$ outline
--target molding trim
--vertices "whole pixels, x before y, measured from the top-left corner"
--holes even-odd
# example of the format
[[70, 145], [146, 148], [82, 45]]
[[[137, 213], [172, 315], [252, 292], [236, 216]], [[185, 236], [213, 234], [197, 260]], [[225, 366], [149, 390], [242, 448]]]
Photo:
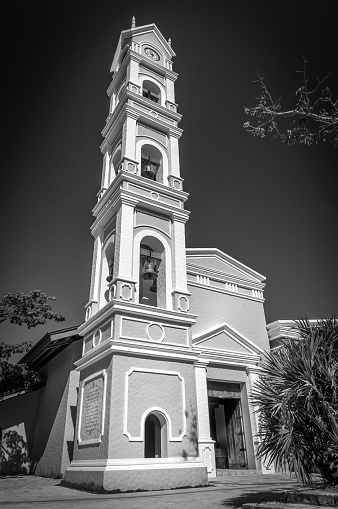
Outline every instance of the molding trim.
[[262, 283], [266, 278], [262, 275], [242, 263], [216, 248], [187, 248], [186, 251], [187, 258], [187, 262], [192, 261], [193, 264], [193, 258], [215, 258], [229, 265], [240, 272], [248, 278], [253, 279], [258, 283]]
[[[185, 382], [180, 372], [165, 370], [160, 370], [143, 368], [131, 367], [125, 376], [125, 393], [124, 398], [125, 404], [123, 420], [123, 434], [128, 437], [129, 441], [136, 442], [144, 442], [144, 425], [147, 415], [153, 411], [157, 411], [163, 414], [167, 420], [168, 430], [168, 442], [181, 442], [186, 434], [186, 416], [185, 411], [186, 407], [185, 396]], [[173, 437], [171, 420], [167, 412], [163, 409], [159, 407], [150, 407], [142, 414], [140, 425], [140, 436], [132, 436], [128, 431], [128, 406], [129, 384], [129, 378], [134, 372], [138, 372], [158, 374], [173, 376], [177, 376], [181, 382], [182, 412], [183, 429], [181, 433], [178, 437]]]
[[[217, 326], [197, 335], [192, 337], [193, 346], [202, 345], [200, 344], [223, 332], [227, 334], [233, 340], [247, 350], [249, 354], [261, 355], [264, 351], [263, 349], [254, 343], [238, 331], [232, 327], [225, 321]], [[207, 348], [210, 350], [222, 353], [225, 352], [221, 349]], [[233, 353], [239, 355], [239, 353], [230, 351]]]
[[[163, 342], [165, 338], [165, 331], [162, 327], [167, 327], [175, 329], [183, 329], [186, 333], [186, 344], [182, 345], [175, 343], [165, 342], [165, 345], [168, 345], [176, 347], [189, 347], [189, 338], [188, 331], [187, 327], [176, 325], [169, 324], [162, 322], [161, 323], [142, 319], [131, 317], [122, 316], [120, 323], [120, 340], [131, 340], [139, 342], [149, 342], [152, 344], [156, 343], [159, 344]], [[141, 323], [147, 324], [146, 328], [146, 332], [148, 339], [141, 339], [137, 337], [123, 335], [123, 320], [129, 320]], [[148, 330], [151, 325], [157, 325], [162, 328], [163, 333], [162, 338], [158, 340], [154, 340], [149, 337]]]
[[[104, 424], [106, 405], [106, 396], [107, 374], [105, 369], [88, 376], [82, 382], [80, 397], [79, 413], [78, 428], [78, 445], [84, 445], [99, 444], [101, 441], [104, 434]], [[82, 418], [83, 410], [83, 397], [85, 385], [90, 381], [103, 375], [103, 390], [102, 399], [101, 422], [101, 429], [99, 437], [94, 439], [84, 440], [81, 439]]]
[[216, 287], [217, 286], [212, 286], [212, 281], [209, 286], [201, 283], [194, 282], [188, 279], [187, 282], [188, 285], [200, 288], [204, 290], [213, 291], [229, 295], [233, 297], [242, 298], [262, 303], [266, 300], [264, 298], [256, 297], [239, 292], [236, 292]]
[[176, 347], [161, 345], [160, 349], [155, 347], [156, 343], [146, 341], [143, 345], [135, 344], [130, 344], [129, 342], [116, 340], [112, 341], [108, 339], [103, 342], [99, 345], [98, 350], [91, 350], [83, 357], [74, 363], [77, 371], [84, 369], [94, 364], [108, 355], [118, 354], [123, 355], [130, 355], [163, 359], [177, 360], [182, 362], [193, 362], [197, 360], [199, 352], [192, 351], [188, 350], [184, 347], [181, 348], [177, 346]]
[[205, 467], [200, 457], [196, 456], [191, 457], [189, 456], [186, 458], [177, 457], [163, 458], [130, 458], [124, 459], [80, 460], [72, 461], [68, 470], [74, 471], [75, 470], [82, 470], [95, 469], [96, 471], [131, 470], [169, 469], [176, 468], [178, 469], [183, 468], [198, 468]]

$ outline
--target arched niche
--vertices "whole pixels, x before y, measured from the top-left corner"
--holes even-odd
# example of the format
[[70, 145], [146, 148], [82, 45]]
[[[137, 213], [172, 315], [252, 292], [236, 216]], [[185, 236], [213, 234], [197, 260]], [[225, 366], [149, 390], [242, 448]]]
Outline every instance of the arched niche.
[[[139, 303], [164, 308], [166, 307], [166, 259], [164, 246], [158, 238], [150, 236], [145, 236], [140, 243], [139, 264], [140, 269], [139, 274]], [[153, 278], [151, 276], [155, 273], [157, 277]], [[149, 280], [145, 278], [149, 276]]]
[[137, 151], [138, 159], [140, 162], [140, 174], [144, 177], [165, 184], [168, 173], [168, 162], [166, 153], [158, 143], [152, 140], [140, 140], [137, 145]]
[[99, 305], [99, 309], [109, 302], [109, 284], [113, 277], [114, 260], [115, 244], [115, 232], [113, 232], [108, 238], [105, 243], [102, 250], [101, 273], [100, 282]]
[[162, 458], [168, 456], [167, 449], [168, 440], [167, 435], [167, 427], [168, 429], [167, 421], [164, 415], [159, 411], [155, 410], [148, 414], [145, 420], [144, 425], [144, 458]]

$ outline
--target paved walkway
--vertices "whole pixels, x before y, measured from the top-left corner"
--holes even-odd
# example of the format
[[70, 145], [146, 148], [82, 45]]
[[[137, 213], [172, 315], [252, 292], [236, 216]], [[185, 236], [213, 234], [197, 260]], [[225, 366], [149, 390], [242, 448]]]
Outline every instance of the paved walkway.
[[0, 477], [0, 509], [21, 509], [25, 508], [48, 509], [107, 509], [164, 509], [180, 508], [185, 509], [219, 509], [241, 507], [243, 503], [250, 502], [273, 500], [278, 497], [278, 492], [298, 487], [299, 485], [295, 480], [285, 475], [251, 475], [240, 477], [220, 477], [210, 482], [208, 487], [201, 488], [181, 489], [151, 492], [116, 494], [94, 494], [70, 489], [60, 486], [60, 480], [30, 476]]

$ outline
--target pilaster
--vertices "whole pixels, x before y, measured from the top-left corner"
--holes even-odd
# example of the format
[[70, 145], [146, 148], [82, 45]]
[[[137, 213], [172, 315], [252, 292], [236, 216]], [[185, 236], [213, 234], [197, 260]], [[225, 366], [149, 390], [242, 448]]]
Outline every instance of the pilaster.
[[[249, 399], [249, 408], [252, 434], [254, 438], [254, 447], [255, 455], [260, 442], [260, 440], [258, 435], [259, 431], [259, 420], [257, 412], [257, 407], [252, 404]], [[246, 373], [248, 378], [248, 392], [251, 393], [253, 389], [259, 378], [260, 368], [248, 366], [246, 369]], [[275, 468], [273, 464], [269, 465], [269, 457], [262, 459], [256, 459], [257, 468], [262, 470], [262, 474], [275, 474]]]
[[187, 288], [186, 260], [185, 249], [185, 224], [188, 217], [185, 215], [174, 213], [172, 216], [172, 229], [173, 239], [172, 252], [173, 264], [172, 268], [173, 290], [172, 294], [173, 296], [173, 309], [185, 312], [189, 312], [189, 298], [190, 294]]
[[170, 174], [174, 177], [180, 177], [180, 173], [179, 152], [179, 136], [174, 134], [177, 134], [173, 132], [171, 132], [169, 138], [169, 150], [170, 170]]
[[134, 115], [128, 110], [127, 115], [125, 122], [123, 126], [122, 145], [122, 157], [126, 157], [132, 160], [136, 159], [135, 158], [135, 152], [136, 130], [136, 123], [137, 115]]
[[198, 361], [195, 361], [195, 368], [196, 389], [197, 401], [198, 431], [198, 443], [199, 455], [207, 469], [208, 477], [216, 477], [216, 468], [215, 459], [214, 442], [210, 436], [209, 413], [208, 403], [207, 384], [206, 372], [207, 368], [207, 363]]
[[102, 243], [103, 229], [99, 227], [95, 231], [94, 249], [93, 256], [90, 291], [88, 304], [86, 306], [86, 320], [88, 320], [91, 316], [97, 312], [98, 308], [98, 301], [100, 278], [101, 263], [102, 249]]

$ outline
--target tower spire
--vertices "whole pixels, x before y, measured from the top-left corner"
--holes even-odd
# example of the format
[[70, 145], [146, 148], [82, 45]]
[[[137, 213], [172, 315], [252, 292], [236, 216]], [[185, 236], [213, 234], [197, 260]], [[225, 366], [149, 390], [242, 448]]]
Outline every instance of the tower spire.
[[136, 23], [135, 16], [132, 17], [131, 29], [135, 28], [136, 27]]

